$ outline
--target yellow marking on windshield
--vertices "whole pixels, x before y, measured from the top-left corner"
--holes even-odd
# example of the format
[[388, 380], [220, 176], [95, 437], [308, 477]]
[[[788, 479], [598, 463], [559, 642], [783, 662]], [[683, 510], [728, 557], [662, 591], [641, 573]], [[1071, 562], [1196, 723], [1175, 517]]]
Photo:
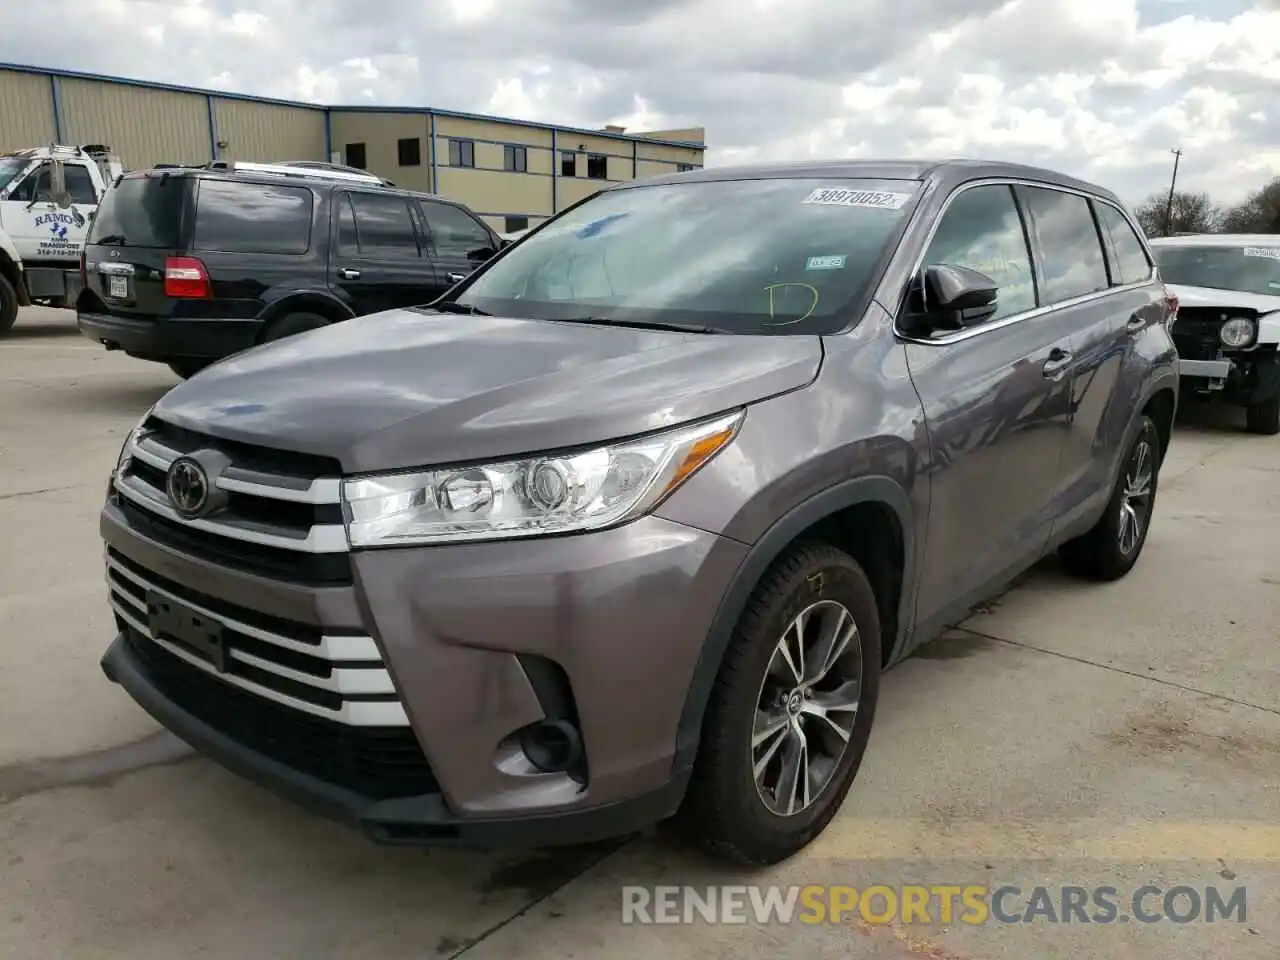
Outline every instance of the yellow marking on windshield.
[[777, 325], [787, 325], [800, 322], [811, 316], [818, 306], [820, 295], [818, 290], [812, 285], [801, 282], [779, 282], [767, 286], [763, 289], [769, 295], [769, 316], [771, 321], [775, 319], [775, 290], [788, 287], [799, 287], [808, 291], [812, 297], [812, 301], [807, 311], [802, 315], [793, 320], [780, 321]]

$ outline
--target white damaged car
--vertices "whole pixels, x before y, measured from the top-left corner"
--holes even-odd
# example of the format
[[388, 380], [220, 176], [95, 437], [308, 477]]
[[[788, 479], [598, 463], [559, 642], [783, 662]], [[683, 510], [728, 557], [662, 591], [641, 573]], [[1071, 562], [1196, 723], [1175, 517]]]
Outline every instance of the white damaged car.
[[1244, 407], [1247, 412], [1247, 428], [1254, 433], [1274, 436], [1280, 429], [1280, 235], [1234, 235], [1200, 234], [1151, 239], [1150, 244], [1158, 260], [1160, 276], [1179, 302], [1172, 334], [1180, 356], [1180, 376], [1184, 394]]

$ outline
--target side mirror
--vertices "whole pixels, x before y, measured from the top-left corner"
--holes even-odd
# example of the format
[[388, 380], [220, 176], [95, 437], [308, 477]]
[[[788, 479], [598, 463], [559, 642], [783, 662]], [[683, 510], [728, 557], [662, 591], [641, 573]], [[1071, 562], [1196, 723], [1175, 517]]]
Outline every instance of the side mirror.
[[933, 330], [957, 330], [977, 325], [990, 319], [998, 310], [998, 283], [979, 271], [957, 265], [935, 264], [926, 267], [922, 278], [923, 310], [917, 314], [917, 326], [923, 325]]

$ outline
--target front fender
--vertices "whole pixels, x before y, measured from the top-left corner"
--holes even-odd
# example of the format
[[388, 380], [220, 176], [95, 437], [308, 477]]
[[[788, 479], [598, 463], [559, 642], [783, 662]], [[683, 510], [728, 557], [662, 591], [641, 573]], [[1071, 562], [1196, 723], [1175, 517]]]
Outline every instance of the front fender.
[[15, 265], [19, 272], [21, 273], [23, 269], [23, 264], [16, 245], [10, 236], [2, 229], [0, 229], [0, 252], [4, 253]]

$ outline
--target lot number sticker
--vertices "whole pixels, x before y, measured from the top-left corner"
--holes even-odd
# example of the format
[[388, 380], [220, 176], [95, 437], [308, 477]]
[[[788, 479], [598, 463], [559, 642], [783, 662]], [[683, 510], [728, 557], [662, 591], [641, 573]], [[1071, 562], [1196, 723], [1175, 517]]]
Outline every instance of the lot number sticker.
[[909, 194], [879, 191], [862, 191], [843, 188], [818, 188], [806, 197], [803, 203], [810, 204], [829, 205], [898, 210], [909, 200]]
[[829, 255], [827, 256], [815, 256], [807, 258], [806, 267], [807, 271], [844, 269], [847, 257], [843, 255]]
[[1264, 258], [1280, 260], [1280, 247], [1248, 247], [1243, 249], [1243, 256]]

